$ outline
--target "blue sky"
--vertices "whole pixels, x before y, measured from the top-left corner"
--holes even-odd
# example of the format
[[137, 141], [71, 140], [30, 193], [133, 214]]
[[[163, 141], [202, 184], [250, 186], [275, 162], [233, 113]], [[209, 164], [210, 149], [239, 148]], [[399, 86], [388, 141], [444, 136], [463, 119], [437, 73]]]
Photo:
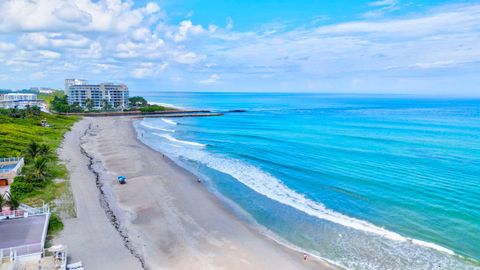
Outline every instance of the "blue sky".
[[250, 91], [408, 94], [480, 96], [480, 1], [413, 1], [399, 0], [345, 1], [318, 1], [189, 0], [130, 1], [126, 0], [4, 0], [0, 2], [0, 88], [26, 88], [32, 86], [62, 87], [64, 78], [77, 77], [88, 79], [93, 82], [110, 81], [127, 83], [132, 91]]

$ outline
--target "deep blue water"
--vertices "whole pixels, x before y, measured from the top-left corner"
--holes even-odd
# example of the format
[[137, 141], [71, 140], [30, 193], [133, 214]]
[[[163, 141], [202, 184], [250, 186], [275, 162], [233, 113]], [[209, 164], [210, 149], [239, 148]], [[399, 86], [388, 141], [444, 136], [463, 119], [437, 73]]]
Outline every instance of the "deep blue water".
[[480, 259], [480, 100], [454, 99], [438, 99], [400, 96], [360, 96], [311, 94], [193, 93], [144, 93], [148, 100], [170, 104], [186, 108], [203, 108], [219, 111], [246, 109], [245, 113], [227, 113], [221, 117], [166, 119], [145, 119], [135, 124], [144, 142], [167, 155], [203, 178], [211, 190], [243, 210], [246, 215], [281, 239], [317, 255], [352, 269], [480, 269], [474, 261]]

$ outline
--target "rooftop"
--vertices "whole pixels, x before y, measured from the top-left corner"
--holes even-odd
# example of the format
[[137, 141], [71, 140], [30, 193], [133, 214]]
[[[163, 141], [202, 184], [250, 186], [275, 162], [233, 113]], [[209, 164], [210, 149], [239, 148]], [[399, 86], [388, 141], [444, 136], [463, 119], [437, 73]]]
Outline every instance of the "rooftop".
[[[0, 249], [4, 249], [14, 247], [26, 246], [31, 245], [42, 244], [44, 239], [44, 231], [48, 223], [48, 215], [39, 215], [37, 216], [31, 216], [27, 218], [21, 218], [4, 220], [0, 220], [0, 232], [2, 236], [0, 240]], [[33, 248], [37, 248], [39, 253], [42, 251], [42, 246], [38, 245]]]

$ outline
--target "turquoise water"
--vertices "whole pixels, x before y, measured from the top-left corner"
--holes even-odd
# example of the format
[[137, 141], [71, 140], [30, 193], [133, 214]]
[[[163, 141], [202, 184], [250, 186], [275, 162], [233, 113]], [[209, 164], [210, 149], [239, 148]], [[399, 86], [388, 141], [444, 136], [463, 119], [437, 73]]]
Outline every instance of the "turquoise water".
[[185, 108], [205, 108], [217, 111], [245, 109], [245, 113], [227, 113], [221, 117], [168, 119], [146, 119], [135, 123], [143, 141], [204, 178], [210, 190], [243, 210], [257, 223], [287, 242], [351, 269], [480, 269], [476, 262], [480, 257], [480, 100], [448, 99], [433, 99], [413, 97], [359, 96], [315, 94], [144, 93], [148, 100], [171, 104]]

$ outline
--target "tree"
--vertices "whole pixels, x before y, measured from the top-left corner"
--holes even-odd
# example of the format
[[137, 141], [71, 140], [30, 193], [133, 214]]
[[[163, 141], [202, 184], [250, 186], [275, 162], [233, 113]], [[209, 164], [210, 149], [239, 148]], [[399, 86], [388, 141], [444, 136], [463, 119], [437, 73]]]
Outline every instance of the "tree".
[[93, 110], [93, 100], [91, 98], [87, 98], [85, 101], [87, 109], [90, 111]]
[[1, 193], [0, 196], [0, 214], [3, 210], [3, 206], [5, 203], [5, 198]]
[[61, 97], [55, 96], [54, 98], [50, 103], [50, 108], [55, 111], [58, 112], [64, 113], [73, 112], [82, 112], [83, 110], [78, 104], [74, 104], [70, 105], [68, 102], [68, 97], [69, 96], [65, 95]]
[[51, 156], [52, 152], [49, 146], [45, 144], [41, 144], [43, 145], [40, 145], [39, 149], [39, 153], [42, 157], [49, 158]]
[[12, 211], [18, 209], [20, 204], [19, 200], [15, 196], [8, 192], [6, 192], [6, 196], [8, 197], [7, 203]]
[[129, 98], [129, 102], [131, 106], [138, 107], [143, 107], [148, 105], [148, 102], [142, 97], [138, 96], [134, 96], [134, 97]]
[[102, 106], [103, 106], [103, 110], [108, 110], [110, 106], [108, 100], [109, 99], [103, 99]]
[[28, 174], [29, 178], [34, 181], [37, 182], [42, 182], [46, 180], [49, 175], [48, 172], [48, 159], [44, 157], [37, 157], [34, 161], [32, 166]]
[[27, 152], [27, 156], [31, 158], [31, 160], [33, 160], [39, 155], [41, 150], [41, 146], [37, 143], [34, 141], [33, 141], [28, 145]]

